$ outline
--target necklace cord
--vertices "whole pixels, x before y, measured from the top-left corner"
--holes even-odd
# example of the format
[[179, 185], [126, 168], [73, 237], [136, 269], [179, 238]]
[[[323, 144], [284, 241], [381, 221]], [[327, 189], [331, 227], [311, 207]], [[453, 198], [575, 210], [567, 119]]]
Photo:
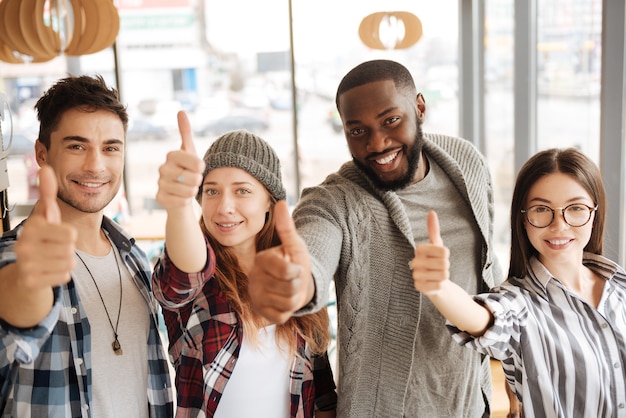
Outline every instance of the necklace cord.
[[95, 286], [97, 291], [100, 298], [109, 322], [112, 329], [114, 333], [115, 338], [115, 342], [118, 342], [118, 330], [122, 304], [123, 292], [121, 273], [119, 262], [116, 252], [117, 252], [112, 244], [111, 250], [113, 251], [116, 262], [118, 273], [120, 288], [120, 293], [118, 313], [116, 323], [114, 327], [106, 305], [97, 283], [94, 277], [89, 268], [81, 256], [76, 251], [75, 253], [87, 271], [91, 278]]

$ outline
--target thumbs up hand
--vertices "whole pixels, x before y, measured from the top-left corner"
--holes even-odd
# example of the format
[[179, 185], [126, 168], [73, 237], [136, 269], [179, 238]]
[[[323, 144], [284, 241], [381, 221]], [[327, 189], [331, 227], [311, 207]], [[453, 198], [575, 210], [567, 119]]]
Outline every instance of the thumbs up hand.
[[449, 280], [449, 251], [443, 244], [440, 234], [438, 217], [434, 211], [429, 211], [427, 222], [430, 243], [416, 246], [415, 257], [410, 263], [416, 290], [426, 295], [429, 299], [445, 318], [460, 329], [468, 332], [475, 336], [483, 335], [488, 326], [493, 323], [493, 316], [488, 309], [474, 301], [472, 297], [460, 286]]
[[15, 245], [17, 276], [23, 288], [34, 290], [45, 289], [65, 283], [70, 280], [70, 274], [75, 265], [74, 254], [77, 236], [77, 231], [72, 225], [62, 223], [60, 210], [57, 200], [58, 184], [53, 170], [50, 166], [43, 166], [39, 172], [39, 199], [31, 214], [24, 224]]
[[273, 323], [285, 323], [293, 313], [306, 305], [314, 296], [315, 288], [310, 265], [310, 256], [305, 243], [298, 234], [285, 201], [280, 201], [275, 204], [274, 213], [276, 228], [282, 244], [256, 254], [255, 263], [249, 274], [249, 294], [253, 308], [258, 313]]
[[167, 210], [190, 206], [197, 194], [203, 178], [202, 177], [205, 165], [203, 160], [197, 156], [189, 121], [185, 112], [181, 111], [177, 114], [179, 130], [181, 137], [181, 148], [168, 153], [164, 164], [160, 166], [159, 171], [158, 191], [155, 199]]
[[412, 274], [416, 290], [427, 295], [432, 295], [441, 290], [445, 282], [449, 280], [449, 269], [450, 265], [448, 248], [444, 246], [440, 234], [439, 222], [437, 215], [434, 211], [430, 211], [427, 220], [427, 224], [430, 242], [416, 246], [415, 251], [415, 257], [410, 263], [412, 270]]

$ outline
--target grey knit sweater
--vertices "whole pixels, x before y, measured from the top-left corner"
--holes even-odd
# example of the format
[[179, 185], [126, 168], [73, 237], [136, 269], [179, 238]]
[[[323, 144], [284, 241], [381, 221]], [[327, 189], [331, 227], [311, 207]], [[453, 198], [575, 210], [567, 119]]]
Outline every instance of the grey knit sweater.
[[[412, 367], [420, 367], [414, 361], [413, 347], [420, 313], [421, 295], [415, 290], [407, 262], [412, 259], [415, 245], [411, 226], [403, 205], [396, 193], [379, 190], [352, 162], [348, 162], [318, 186], [305, 189], [294, 213], [295, 222], [310, 251], [316, 287], [315, 309], [327, 304], [330, 281], [335, 279], [338, 308], [338, 417], [403, 417], [404, 400]], [[463, 139], [439, 135], [425, 134], [424, 152], [441, 167], [471, 207], [481, 234], [483, 282], [476, 286], [482, 292], [503, 280], [492, 246], [493, 202], [491, 178], [484, 160], [471, 143]], [[450, 399], [459, 398], [470, 381], [442, 382], [450, 385]], [[484, 372], [481, 384], [486, 394], [490, 394], [489, 366], [485, 360], [481, 366]], [[440, 335], [455, 346], [447, 331], [442, 327]]]

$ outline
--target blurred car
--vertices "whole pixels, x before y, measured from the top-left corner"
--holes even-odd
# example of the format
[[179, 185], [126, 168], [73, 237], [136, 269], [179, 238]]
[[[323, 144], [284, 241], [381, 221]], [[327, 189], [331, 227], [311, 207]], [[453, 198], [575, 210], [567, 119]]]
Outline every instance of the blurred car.
[[[278, 110], [291, 110], [293, 107], [293, 99], [291, 89], [280, 89], [273, 92], [269, 95], [270, 105], [273, 109]], [[296, 90], [298, 93], [300, 91]]]
[[3, 143], [3, 149], [9, 149], [8, 157], [22, 157], [27, 154], [34, 153], [34, 146], [35, 140], [24, 134], [14, 132], [11, 139], [9, 139], [8, 135], [3, 135], [2, 139]]
[[329, 111], [327, 119], [334, 132], [338, 133], [342, 133], [344, 130], [341, 118], [340, 117], [339, 113], [336, 109], [332, 109], [334, 110]]
[[196, 134], [202, 136], [215, 135], [219, 135], [228, 131], [240, 129], [244, 129], [254, 133], [261, 133], [267, 130], [269, 126], [265, 120], [258, 116], [250, 114], [231, 114], [219, 118], [196, 131]]
[[165, 127], [156, 124], [147, 119], [134, 119], [129, 125], [127, 133], [127, 140], [161, 140], [169, 138], [169, 133]]
[[200, 100], [193, 112], [189, 113], [188, 115], [191, 125], [194, 129], [197, 127], [205, 127], [208, 123], [226, 115], [231, 114], [231, 104], [227, 95], [223, 93], [217, 92], [213, 96], [204, 98]]

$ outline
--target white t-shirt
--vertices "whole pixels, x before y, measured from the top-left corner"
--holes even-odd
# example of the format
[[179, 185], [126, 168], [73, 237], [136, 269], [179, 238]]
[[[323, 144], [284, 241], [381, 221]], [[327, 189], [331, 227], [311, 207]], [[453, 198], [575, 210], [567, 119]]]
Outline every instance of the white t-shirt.
[[289, 418], [290, 395], [289, 390], [290, 381], [289, 374], [290, 365], [289, 350], [287, 345], [277, 346], [275, 337], [276, 325], [271, 325], [259, 330], [257, 346], [253, 346], [244, 335], [239, 355], [233, 373], [227, 383], [214, 416], [216, 418], [250, 417], [261, 418]]
[[[97, 289], [88, 271], [78, 257], [74, 274], [76, 286], [91, 327], [92, 388], [93, 392], [91, 410], [93, 418], [104, 418], [108, 417], [125, 418], [148, 417], [147, 386], [148, 382], [147, 338], [149, 331], [149, 312], [144, 299], [135, 285], [129, 272], [113, 245], [113, 250], [103, 257], [96, 257], [80, 251], [76, 251], [87, 266], [97, 283]], [[120, 300], [120, 273], [122, 285], [122, 305], [117, 332], [123, 355], [116, 355], [113, 350], [114, 334], [98, 291], [99, 290], [114, 328], [117, 322]], [[119, 273], [116, 265], [119, 259], [120, 265]]]

